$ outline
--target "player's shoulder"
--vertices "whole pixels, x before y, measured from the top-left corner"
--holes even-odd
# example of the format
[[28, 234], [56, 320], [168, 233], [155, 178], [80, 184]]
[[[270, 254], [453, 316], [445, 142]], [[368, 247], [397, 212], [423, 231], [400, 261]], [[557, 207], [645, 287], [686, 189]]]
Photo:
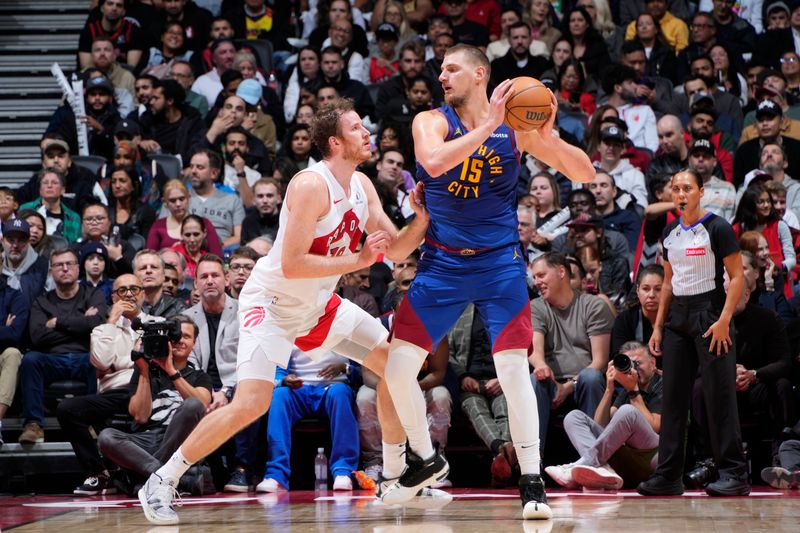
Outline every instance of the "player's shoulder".
[[413, 123], [416, 124], [421, 124], [430, 125], [438, 123], [447, 124], [447, 118], [442, 108], [433, 109], [424, 111], [417, 114], [414, 118]]

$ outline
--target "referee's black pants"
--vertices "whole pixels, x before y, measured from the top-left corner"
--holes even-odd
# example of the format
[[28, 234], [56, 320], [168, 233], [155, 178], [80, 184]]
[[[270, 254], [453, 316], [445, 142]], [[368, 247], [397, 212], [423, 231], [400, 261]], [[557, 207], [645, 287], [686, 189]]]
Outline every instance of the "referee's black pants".
[[[746, 464], [743, 452], [735, 386], [736, 354], [733, 344], [721, 357], [708, 351], [712, 337], [702, 338], [705, 332], [718, 318], [724, 303], [724, 293], [710, 292], [699, 295], [682, 297], [673, 296], [662, 339], [663, 369], [663, 402], [659, 448], [659, 463], [656, 473], [673, 482], [682, 478], [685, 456], [685, 439], [693, 384], [698, 371], [702, 379], [710, 448], [721, 477], [747, 481]], [[735, 336], [731, 325], [731, 340]]]

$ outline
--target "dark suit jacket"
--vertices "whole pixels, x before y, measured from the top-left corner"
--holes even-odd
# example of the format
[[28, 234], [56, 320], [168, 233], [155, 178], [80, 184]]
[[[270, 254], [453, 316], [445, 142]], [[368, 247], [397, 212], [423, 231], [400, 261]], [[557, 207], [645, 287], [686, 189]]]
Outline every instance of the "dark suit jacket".
[[543, 56], [534, 56], [528, 53], [527, 64], [523, 67], [518, 67], [516, 58], [510, 49], [505, 55], [492, 61], [491, 66], [491, 81], [492, 85], [496, 85], [506, 79], [512, 79], [521, 76], [528, 76], [539, 79], [544, 71], [552, 66], [551, 62]]

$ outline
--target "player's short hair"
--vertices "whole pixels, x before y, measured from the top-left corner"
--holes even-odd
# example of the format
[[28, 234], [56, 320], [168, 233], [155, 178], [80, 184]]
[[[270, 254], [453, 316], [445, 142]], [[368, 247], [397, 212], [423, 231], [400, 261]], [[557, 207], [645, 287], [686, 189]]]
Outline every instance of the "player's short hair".
[[312, 139], [324, 158], [331, 156], [331, 149], [328, 139], [331, 137], [337, 137], [341, 135], [340, 120], [343, 114], [352, 111], [356, 111], [352, 100], [347, 98], [339, 98], [322, 107], [316, 114], [312, 121], [310, 130]]
[[485, 67], [486, 71], [487, 82], [491, 74], [490, 62], [485, 54], [480, 48], [471, 45], [460, 43], [451, 47], [445, 52], [445, 56], [455, 53], [463, 52], [465, 57], [475, 66]]

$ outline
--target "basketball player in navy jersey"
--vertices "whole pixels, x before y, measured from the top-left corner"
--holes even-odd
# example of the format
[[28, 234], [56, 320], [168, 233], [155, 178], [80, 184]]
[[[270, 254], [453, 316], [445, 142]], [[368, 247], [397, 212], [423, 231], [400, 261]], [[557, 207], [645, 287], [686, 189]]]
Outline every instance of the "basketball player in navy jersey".
[[538, 130], [517, 133], [503, 123], [506, 103], [512, 96], [511, 81], [505, 80], [494, 91], [490, 101], [486, 96], [490, 72], [489, 60], [476, 46], [456, 45], [446, 52], [440, 77], [447, 106], [417, 115], [413, 125], [418, 180], [424, 184], [430, 222], [415, 280], [396, 315], [385, 376], [398, 415], [408, 437], [410, 450], [407, 469], [397, 481], [383, 480], [379, 494], [384, 503], [400, 503], [414, 496], [420, 488], [443, 478], [449, 470], [446, 460], [434, 450], [428, 433], [424, 398], [416, 385], [416, 376], [426, 356], [450, 330], [469, 303], [474, 303], [489, 333], [497, 374], [508, 403], [510, 430], [521, 470], [520, 487], [524, 519], [546, 519], [552, 517], [541, 478], [536, 399], [531, 383], [527, 355], [532, 343], [531, 313], [525, 278], [525, 263], [519, 244], [516, 210], [516, 189], [523, 151], [579, 182], [591, 182], [596, 172], [584, 152], [560, 140], [552, 131], [557, 106], [551, 93], [551, 118]]

